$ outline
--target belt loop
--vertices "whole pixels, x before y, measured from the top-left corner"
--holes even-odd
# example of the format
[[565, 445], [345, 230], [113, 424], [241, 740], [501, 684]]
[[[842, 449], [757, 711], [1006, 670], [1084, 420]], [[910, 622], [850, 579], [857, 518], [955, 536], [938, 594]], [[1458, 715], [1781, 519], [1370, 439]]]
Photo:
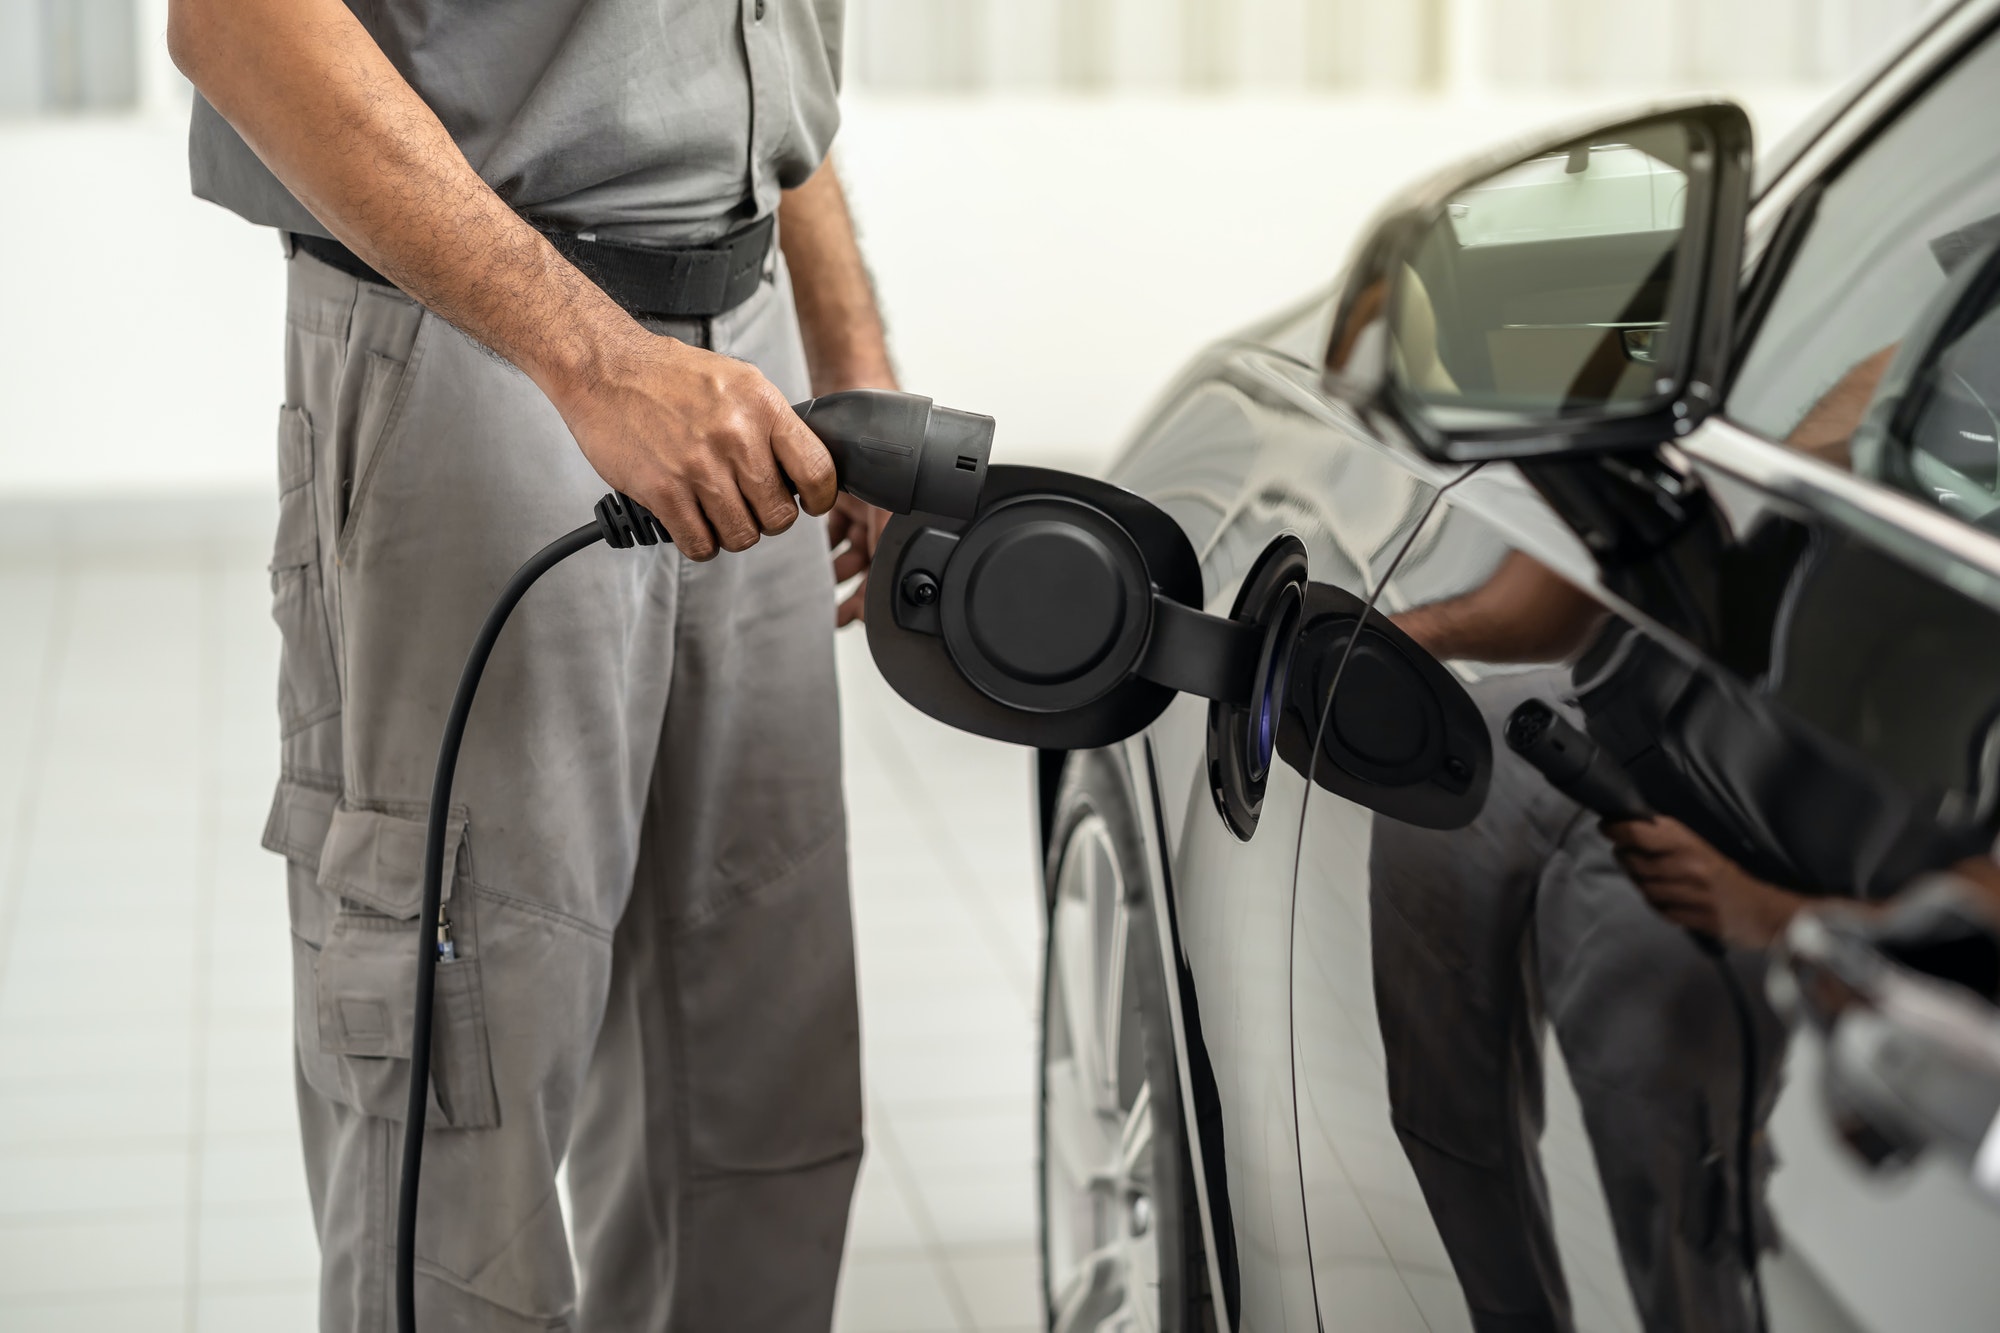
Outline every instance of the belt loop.
[[282, 253], [284, 258], [289, 260], [295, 256], [296, 248], [293, 234], [287, 229], [279, 229], [278, 234]]

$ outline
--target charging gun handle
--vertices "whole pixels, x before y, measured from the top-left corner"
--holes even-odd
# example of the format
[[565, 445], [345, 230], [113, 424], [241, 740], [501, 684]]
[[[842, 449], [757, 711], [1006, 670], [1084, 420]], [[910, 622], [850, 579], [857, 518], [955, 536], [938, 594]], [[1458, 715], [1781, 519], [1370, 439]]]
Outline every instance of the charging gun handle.
[[[1618, 821], [1650, 818], [1653, 813], [1629, 772], [1608, 756], [1593, 738], [1558, 715], [1546, 702], [1530, 699], [1519, 705], [1509, 717], [1504, 736], [1509, 747], [1540, 771], [1551, 784], [1603, 819]], [[1688, 936], [1706, 953], [1719, 958], [1724, 952], [1720, 942], [1711, 936], [1691, 929]]]
[[1541, 772], [1553, 786], [1602, 818], [1614, 821], [1649, 818], [1653, 813], [1630, 775], [1604, 752], [1594, 739], [1558, 715], [1547, 703], [1531, 698], [1517, 707], [1508, 719], [1504, 736], [1509, 747]]
[[[792, 406], [794, 411], [822, 441], [834, 463], [840, 489], [876, 507], [899, 515], [917, 511], [968, 520], [977, 513], [995, 431], [993, 417], [939, 406], [925, 396], [885, 390], [854, 390], [820, 396]], [[630, 497], [614, 491], [596, 505], [596, 518], [607, 544], [618, 549], [671, 543], [671, 536], [652, 513]], [[795, 495], [798, 488], [788, 477], [783, 480]]]

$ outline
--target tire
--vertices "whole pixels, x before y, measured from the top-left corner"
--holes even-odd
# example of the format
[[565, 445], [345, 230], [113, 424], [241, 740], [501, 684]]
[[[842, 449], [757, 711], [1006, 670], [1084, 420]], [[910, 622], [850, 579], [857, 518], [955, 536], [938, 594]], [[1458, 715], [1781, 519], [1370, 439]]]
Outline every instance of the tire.
[[1101, 751], [1071, 756], [1057, 795], [1046, 875], [1049, 913], [1043, 980], [1038, 1128], [1043, 1288], [1050, 1328], [1062, 1333], [1093, 1329], [1194, 1333], [1213, 1328], [1161, 957], [1135, 803], [1117, 761]]

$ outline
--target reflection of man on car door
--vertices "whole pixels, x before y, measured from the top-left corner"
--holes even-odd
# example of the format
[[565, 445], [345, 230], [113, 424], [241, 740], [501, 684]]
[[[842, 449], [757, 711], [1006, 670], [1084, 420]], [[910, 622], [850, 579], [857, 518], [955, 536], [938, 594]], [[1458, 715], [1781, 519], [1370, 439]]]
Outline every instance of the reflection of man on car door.
[[[1571, 1329], [1571, 1295], [1558, 1257], [1539, 1147], [1543, 1121], [1542, 1037], [1552, 1025], [1579, 1098], [1632, 1295], [1647, 1328], [1751, 1328], [1733, 1173], [1742, 1073], [1737, 1027], [1728, 994], [1688, 936], [1646, 906], [1593, 818], [1502, 748], [1485, 810], [1469, 828], [1447, 834], [1378, 819], [1371, 854], [1373, 950], [1393, 1118], [1480, 1329]], [[1524, 556], [1511, 555], [1479, 590], [1395, 617], [1400, 626], [1441, 659], [1561, 663], [1593, 636], [1611, 633], [1598, 606]], [[1521, 700], [1570, 694], [1569, 671], [1557, 666], [1484, 678], [1469, 689], [1496, 731]], [[1670, 871], [1657, 880], [1677, 904], [1696, 895], [1683, 881], [1714, 852], [1686, 826], [1666, 821], [1638, 826]], [[1758, 1120], [1768, 1111], [1783, 1034], [1776, 1017], [1759, 1004]], [[1729, 961], [1754, 991], [1763, 960], [1739, 951]], [[1725, 915], [1713, 895], [1704, 912]]]

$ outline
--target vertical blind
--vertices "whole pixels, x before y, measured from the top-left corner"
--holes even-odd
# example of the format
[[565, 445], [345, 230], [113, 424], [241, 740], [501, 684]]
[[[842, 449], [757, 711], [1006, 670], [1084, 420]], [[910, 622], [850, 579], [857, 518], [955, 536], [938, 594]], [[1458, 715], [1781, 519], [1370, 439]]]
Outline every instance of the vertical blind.
[[1461, 83], [1500, 88], [1676, 87], [1729, 82], [1825, 82], [1839, 79], [1879, 52], [1938, 3], [1934, 0], [849, 0], [848, 74], [854, 86], [887, 91], [1009, 89], [1446, 91]]
[[136, 0], [0, 0], [0, 113], [65, 112], [132, 108], [138, 97], [138, 20]]
[[[1440, 92], [1469, 85], [1506, 89], [1669, 88], [1731, 82], [1828, 82], [1848, 74], [1936, 6], [1939, 0], [849, 0], [847, 70], [851, 87], [884, 91], [1074, 90], [1086, 92], [1335, 91]], [[139, 98], [138, 0], [0, 0], [0, 115], [128, 108]]]

